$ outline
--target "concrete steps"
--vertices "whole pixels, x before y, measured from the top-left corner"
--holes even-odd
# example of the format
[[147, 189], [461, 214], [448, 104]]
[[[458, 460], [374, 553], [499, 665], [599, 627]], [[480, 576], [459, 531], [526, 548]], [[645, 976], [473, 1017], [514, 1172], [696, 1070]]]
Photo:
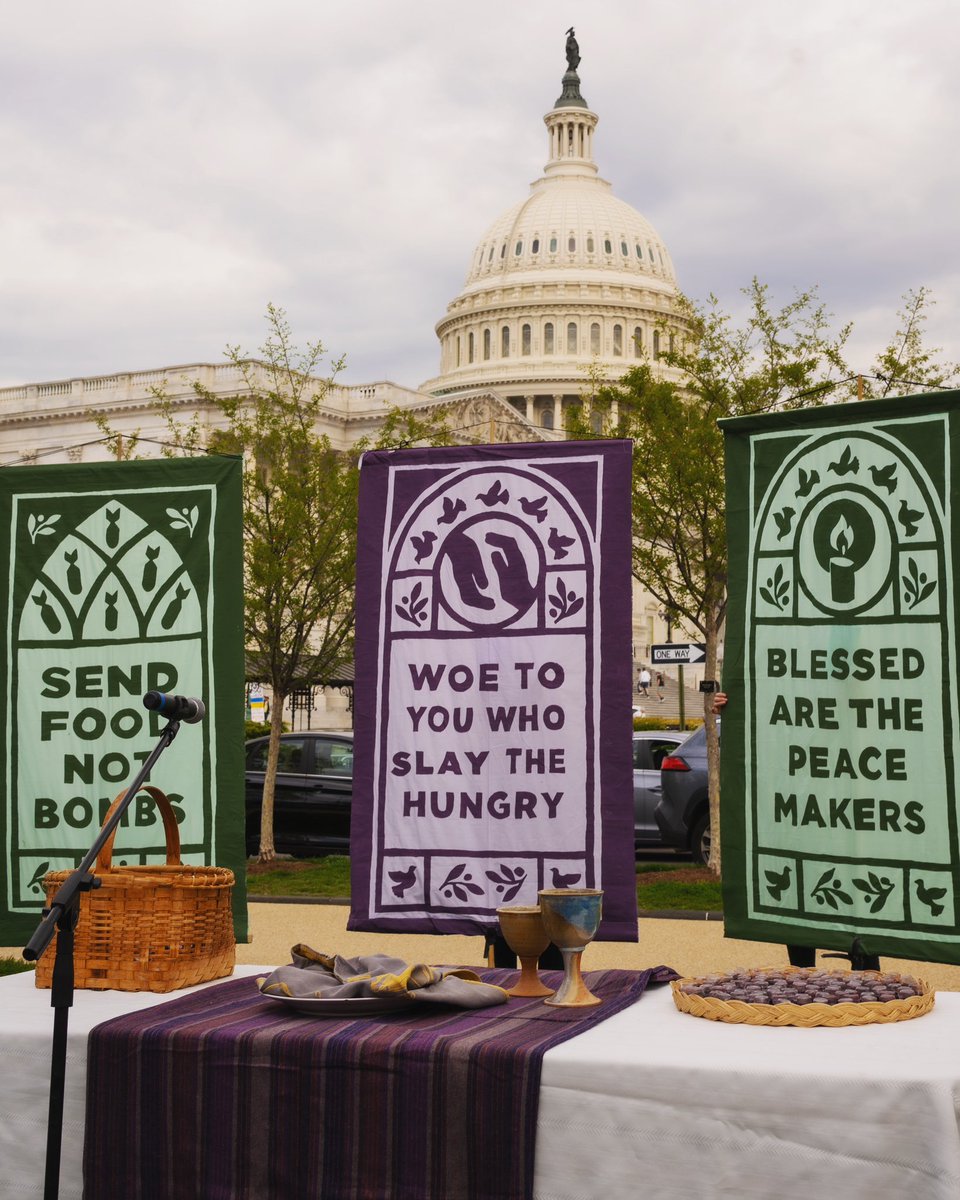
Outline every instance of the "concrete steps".
[[[643, 716], [679, 721], [679, 710], [680, 690], [678, 681], [665, 676], [665, 684], [662, 690], [663, 702], [659, 698], [661, 694], [655, 685], [651, 686], [649, 696], [645, 697], [634, 689], [633, 698], [633, 707], [643, 709]], [[696, 689], [684, 687], [684, 696], [685, 716], [687, 720], [701, 718], [703, 714], [703, 695]]]

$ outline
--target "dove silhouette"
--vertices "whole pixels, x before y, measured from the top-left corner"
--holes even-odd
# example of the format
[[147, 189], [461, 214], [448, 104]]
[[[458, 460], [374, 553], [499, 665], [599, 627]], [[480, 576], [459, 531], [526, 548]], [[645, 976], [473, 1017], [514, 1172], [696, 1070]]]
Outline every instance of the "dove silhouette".
[[908, 505], [905, 499], [901, 499], [900, 505], [897, 516], [898, 521], [902, 527], [906, 536], [911, 536], [916, 533], [919, 526], [919, 521], [924, 514], [920, 511], [911, 509]]

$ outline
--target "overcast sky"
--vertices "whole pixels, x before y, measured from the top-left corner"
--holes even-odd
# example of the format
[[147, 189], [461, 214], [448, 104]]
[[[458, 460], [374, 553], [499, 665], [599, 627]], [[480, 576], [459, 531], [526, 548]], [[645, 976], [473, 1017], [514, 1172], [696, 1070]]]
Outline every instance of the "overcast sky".
[[435, 324], [463, 283], [474, 246], [497, 214], [525, 196], [548, 156], [542, 117], [560, 93], [566, 27], [577, 26], [582, 94], [600, 117], [594, 148], [602, 177], [654, 224], [672, 253], [682, 288], [696, 300], [713, 293], [735, 310], [741, 288], [756, 274], [782, 299], [814, 284], [837, 317], [855, 321], [854, 366], [865, 371], [894, 330], [901, 296], [908, 288], [931, 287], [937, 303], [929, 324], [930, 342], [960, 360], [960, 71], [960, 9], [955, 0], [737, 0], [677, 0], [671, 5], [615, 0], [559, 6], [554, 2], [342, 0], [169, 0], [148, 7], [123, 0], [44, 0], [5, 8], [0, 52], [0, 385], [221, 359], [228, 341], [254, 352], [263, 339], [266, 302], [284, 306], [299, 341], [316, 338], [347, 359], [346, 383], [390, 380], [414, 387], [439, 371]]

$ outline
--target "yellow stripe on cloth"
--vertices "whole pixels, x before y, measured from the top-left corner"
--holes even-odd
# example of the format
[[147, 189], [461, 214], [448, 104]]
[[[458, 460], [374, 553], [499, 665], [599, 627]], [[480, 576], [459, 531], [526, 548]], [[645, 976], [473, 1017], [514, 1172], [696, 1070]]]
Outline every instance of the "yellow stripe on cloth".
[[291, 989], [285, 982], [279, 982], [267, 983], [266, 978], [262, 977], [257, 980], [259, 988], [264, 994], [278, 994], [290, 997], [294, 996]]
[[370, 984], [372, 991], [379, 994], [390, 994], [403, 993], [433, 984], [441, 978], [440, 974], [430, 967], [424, 964], [414, 964], [399, 974], [387, 973], [377, 976], [371, 977]]

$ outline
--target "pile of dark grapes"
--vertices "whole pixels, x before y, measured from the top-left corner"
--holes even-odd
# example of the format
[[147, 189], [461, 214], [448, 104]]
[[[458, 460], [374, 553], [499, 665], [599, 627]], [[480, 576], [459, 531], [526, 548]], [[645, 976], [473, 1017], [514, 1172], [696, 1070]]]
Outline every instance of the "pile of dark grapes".
[[886, 1001], [911, 998], [923, 994], [922, 985], [912, 976], [895, 972], [885, 973], [869, 971], [833, 971], [813, 968], [788, 970], [771, 968], [737, 970], [725, 975], [710, 975], [684, 981], [679, 985], [681, 993], [719, 1000], [764, 1004], [789, 1003], [803, 1005], [814, 1003], [830, 1004]]

